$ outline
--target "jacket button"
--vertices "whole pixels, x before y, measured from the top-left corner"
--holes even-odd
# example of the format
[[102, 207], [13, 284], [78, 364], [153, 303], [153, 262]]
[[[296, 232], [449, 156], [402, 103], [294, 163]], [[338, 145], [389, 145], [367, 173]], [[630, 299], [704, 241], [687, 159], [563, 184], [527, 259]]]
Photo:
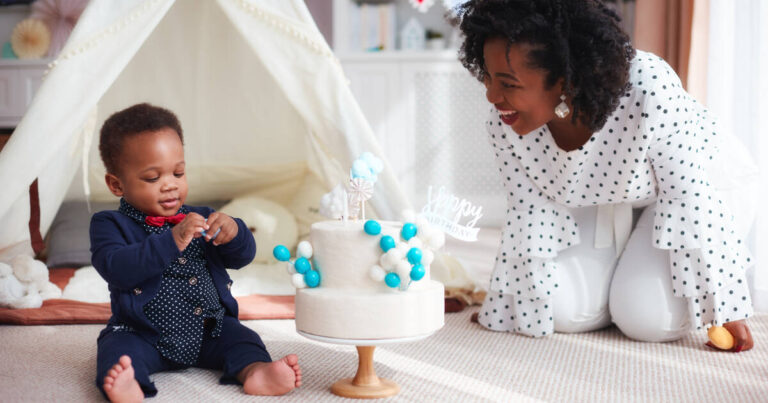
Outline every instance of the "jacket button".
[[133, 292], [136, 295], [140, 295], [142, 292], [141, 288], [138, 288], [138, 287], [134, 289]]
[[198, 283], [198, 279], [197, 278], [193, 276], [194, 277], [190, 277], [188, 281], [190, 285], [196, 285]]
[[187, 259], [183, 257], [179, 257], [178, 259], [178, 263], [183, 265], [186, 264], [187, 260]]
[[203, 311], [201, 307], [198, 307], [194, 309], [194, 315], [198, 315], [197, 316], [201, 315]]

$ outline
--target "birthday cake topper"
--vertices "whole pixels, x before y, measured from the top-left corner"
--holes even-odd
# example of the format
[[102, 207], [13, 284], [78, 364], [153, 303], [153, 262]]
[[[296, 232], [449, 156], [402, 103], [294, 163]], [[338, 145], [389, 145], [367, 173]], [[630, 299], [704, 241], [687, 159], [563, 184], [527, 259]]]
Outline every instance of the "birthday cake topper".
[[[448, 193], [445, 188], [441, 186], [436, 193], [433, 190], [433, 186], [428, 186], [427, 202], [421, 211], [420, 215], [433, 225], [441, 229], [447, 234], [457, 239], [464, 241], [476, 241], [479, 229], [474, 226], [482, 216], [482, 206], [475, 206], [469, 201], [465, 199], [461, 199], [452, 194]], [[462, 225], [461, 223], [466, 217], [470, 218]]]
[[322, 196], [319, 213], [331, 219], [341, 219], [345, 221], [349, 218], [357, 219], [359, 217], [365, 220], [365, 202], [372, 197], [376, 181], [383, 168], [383, 161], [369, 152], [364, 152], [358, 159], [354, 161], [350, 170], [350, 178], [346, 187], [341, 182], [330, 192]]

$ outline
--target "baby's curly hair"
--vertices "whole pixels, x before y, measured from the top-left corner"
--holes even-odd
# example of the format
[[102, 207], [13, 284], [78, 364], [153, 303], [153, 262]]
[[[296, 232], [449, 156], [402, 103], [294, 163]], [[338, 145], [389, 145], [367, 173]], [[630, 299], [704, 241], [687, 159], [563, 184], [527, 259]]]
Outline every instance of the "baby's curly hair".
[[459, 52], [460, 62], [482, 83], [487, 75], [483, 53], [483, 47], [487, 38], [504, 37], [511, 43], [527, 43], [533, 46], [528, 56], [529, 66], [547, 71], [545, 86], [550, 89], [559, 79], [563, 77], [565, 94], [571, 97], [573, 107], [572, 122], [580, 121], [591, 130], [596, 131], [603, 127], [608, 117], [619, 104], [619, 100], [629, 87], [629, 68], [635, 52], [626, 33], [619, 27], [620, 17], [599, 0], [470, 0], [457, 8], [452, 22], [459, 27], [465, 38]]
[[183, 132], [179, 121], [175, 114], [169, 110], [146, 103], [140, 103], [114, 113], [105, 121], [101, 129], [99, 147], [100, 155], [108, 173], [119, 174], [119, 159], [124, 140], [131, 136], [146, 132], [160, 130], [166, 128], [172, 129], [177, 133], [183, 144]]

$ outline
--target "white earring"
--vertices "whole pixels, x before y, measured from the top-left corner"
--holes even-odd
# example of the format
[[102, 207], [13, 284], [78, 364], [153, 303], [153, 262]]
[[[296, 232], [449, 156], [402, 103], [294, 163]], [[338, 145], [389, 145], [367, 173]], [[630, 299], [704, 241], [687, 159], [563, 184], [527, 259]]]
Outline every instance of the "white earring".
[[570, 112], [570, 110], [568, 106], [565, 102], [566, 98], [564, 94], [560, 96], [561, 102], [555, 108], [554, 113], [561, 119], [567, 117]]

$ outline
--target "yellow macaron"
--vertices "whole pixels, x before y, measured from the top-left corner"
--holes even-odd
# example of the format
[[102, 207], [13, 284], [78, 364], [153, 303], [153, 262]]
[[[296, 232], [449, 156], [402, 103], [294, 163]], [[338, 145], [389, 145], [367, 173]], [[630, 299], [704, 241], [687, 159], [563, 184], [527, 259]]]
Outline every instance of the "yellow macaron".
[[714, 346], [720, 349], [725, 350], [729, 350], [733, 348], [734, 344], [734, 338], [730, 332], [725, 328], [721, 326], [711, 326], [708, 331], [708, 335], [709, 339]]

